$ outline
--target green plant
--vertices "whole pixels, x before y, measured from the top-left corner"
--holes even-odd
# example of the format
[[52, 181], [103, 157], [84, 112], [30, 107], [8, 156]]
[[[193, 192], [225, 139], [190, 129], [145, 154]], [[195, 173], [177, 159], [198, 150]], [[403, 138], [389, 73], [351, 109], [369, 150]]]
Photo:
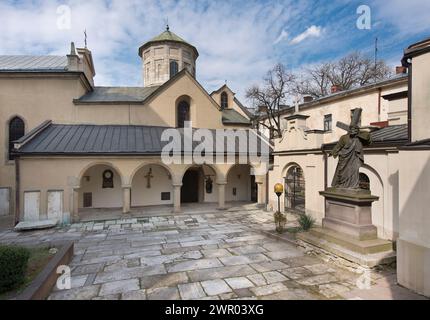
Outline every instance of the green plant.
[[311, 216], [306, 214], [300, 214], [298, 220], [300, 227], [303, 231], [307, 231], [313, 227], [315, 223], [315, 219]]
[[10, 246], [0, 246], [0, 293], [13, 289], [24, 282], [27, 268], [28, 260], [30, 256], [30, 251], [26, 248]]

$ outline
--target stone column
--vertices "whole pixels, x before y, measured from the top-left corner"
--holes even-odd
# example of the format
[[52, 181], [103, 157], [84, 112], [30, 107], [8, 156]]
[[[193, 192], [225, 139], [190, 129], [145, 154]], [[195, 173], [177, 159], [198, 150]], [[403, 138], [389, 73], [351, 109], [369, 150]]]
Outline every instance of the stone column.
[[182, 183], [178, 184], [175, 184], [173, 185], [174, 189], [173, 202], [174, 200], [174, 207], [173, 211], [174, 213], [178, 213], [181, 212], [181, 191]]
[[260, 175], [262, 176], [256, 176], [256, 182], [258, 189], [258, 200], [257, 202], [259, 206], [265, 207], [266, 205], [266, 176], [264, 175]]
[[72, 190], [72, 206], [71, 210], [72, 214], [72, 221], [74, 222], [79, 221], [79, 193], [80, 187], [73, 187]]
[[218, 210], [224, 210], [226, 209], [225, 200], [225, 187], [227, 183], [226, 181], [219, 181], [221, 182], [217, 182], [218, 188]]
[[129, 185], [124, 185], [123, 187], [122, 185], [123, 191], [123, 214], [125, 214], [130, 213], [131, 199], [131, 186]]

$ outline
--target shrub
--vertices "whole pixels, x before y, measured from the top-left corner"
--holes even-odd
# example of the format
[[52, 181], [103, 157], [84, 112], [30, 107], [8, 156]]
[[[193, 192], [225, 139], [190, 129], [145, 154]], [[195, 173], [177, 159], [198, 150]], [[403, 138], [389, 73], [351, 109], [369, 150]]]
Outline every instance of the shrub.
[[307, 231], [313, 227], [315, 223], [315, 219], [311, 216], [306, 214], [300, 214], [298, 220], [300, 226], [303, 231]]
[[16, 287], [24, 282], [29, 256], [30, 258], [30, 253], [28, 249], [20, 247], [8, 246], [0, 246], [0, 293], [8, 291]]

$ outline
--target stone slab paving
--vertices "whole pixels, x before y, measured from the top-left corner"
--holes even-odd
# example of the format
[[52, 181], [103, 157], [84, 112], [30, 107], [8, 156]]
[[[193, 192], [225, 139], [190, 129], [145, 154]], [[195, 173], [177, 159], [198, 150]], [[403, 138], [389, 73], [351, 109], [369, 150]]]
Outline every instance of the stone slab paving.
[[273, 230], [273, 214], [258, 210], [247, 211], [223, 212], [187, 215], [168, 215], [140, 218], [125, 218], [114, 220], [78, 223], [65, 228], [19, 233], [7, 230], [0, 232], [0, 243], [30, 246], [58, 246], [66, 240], [75, 241], [75, 255], [70, 265], [72, 272], [72, 288], [68, 290], [53, 290], [49, 298], [54, 300], [69, 299], [125, 299], [129, 300], [156, 299], [162, 300], [175, 299], [381, 299], [417, 299], [421, 297], [396, 285], [394, 268], [371, 272], [372, 280], [370, 289], [361, 289], [356, 286], [359, 275], [308, 254], [294, 244], [270, 238], [258, 230]]

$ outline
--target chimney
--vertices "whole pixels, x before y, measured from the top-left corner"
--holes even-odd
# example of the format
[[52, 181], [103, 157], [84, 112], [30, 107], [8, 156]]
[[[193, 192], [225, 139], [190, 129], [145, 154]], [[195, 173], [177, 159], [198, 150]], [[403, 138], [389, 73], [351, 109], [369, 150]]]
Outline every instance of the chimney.
[[309, 96], [304, 96], [303, 99], [304, 103], [307, 103], [313, 101], [313, 97], [308, 95]]
[[396, 74], [406, 74], [407, 72], [407, 68], [403, 66], [396, 66]]
[[340, 85], [336, 84], [337, 85], [332, 85], [331, 90], [331, 92], [332, 94], [342, 91], [342, 89]]

